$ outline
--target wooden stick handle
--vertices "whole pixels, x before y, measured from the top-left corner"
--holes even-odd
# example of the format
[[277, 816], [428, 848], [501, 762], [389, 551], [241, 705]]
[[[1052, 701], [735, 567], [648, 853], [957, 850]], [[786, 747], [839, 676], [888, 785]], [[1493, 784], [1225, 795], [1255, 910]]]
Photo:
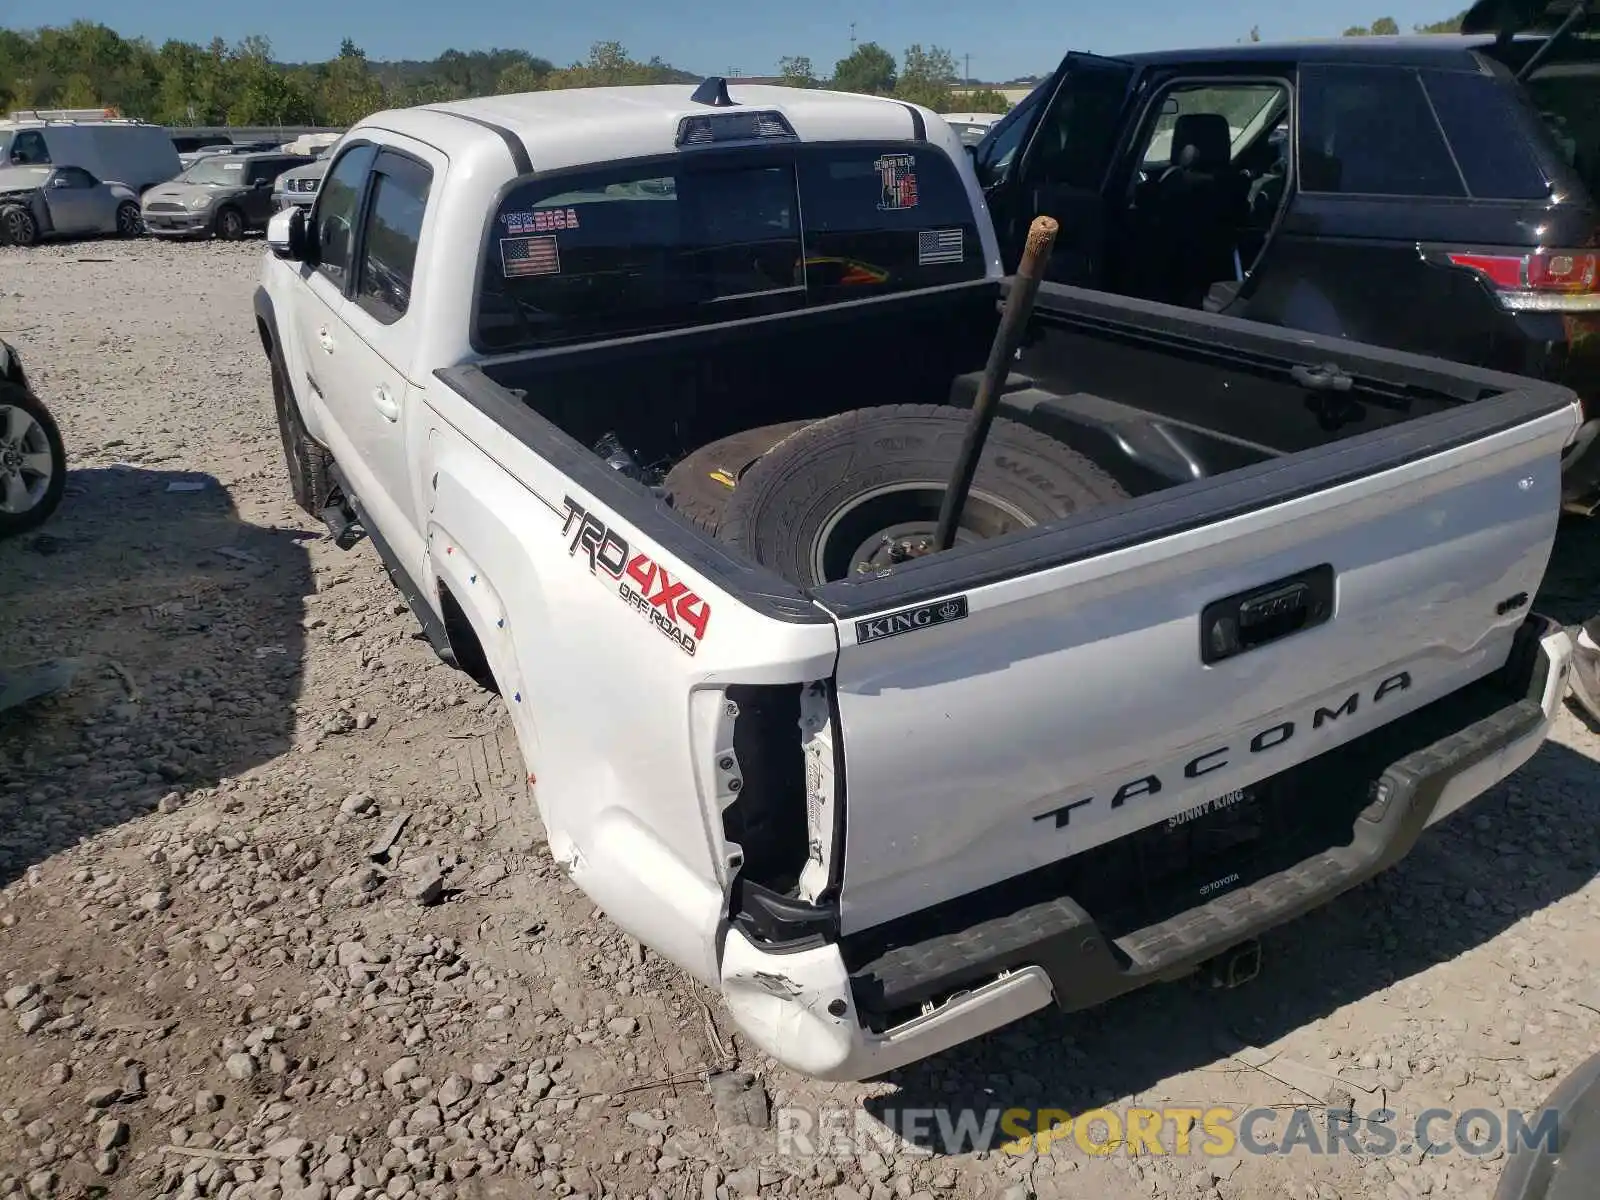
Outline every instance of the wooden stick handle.
[[1011, 286], [973, 406], [972, 414], [948, 489], [944, 495], [932, 547], [935, 552], [951, 548], [954, 537], [1009, 368], [1029, 318], [1059, 231], [1058, 221], [1043, 215], [1036, 217], [1030, 226], [1021, 260]]

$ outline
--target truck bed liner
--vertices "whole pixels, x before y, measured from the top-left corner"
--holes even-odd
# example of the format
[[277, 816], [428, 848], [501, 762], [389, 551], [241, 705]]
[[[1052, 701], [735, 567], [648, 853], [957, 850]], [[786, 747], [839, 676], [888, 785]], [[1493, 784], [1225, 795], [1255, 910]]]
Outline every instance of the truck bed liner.
[[[814, 600], [840, 618], [897, 607], [1167, 536], [1404, 464], [1514, 427], [1573, 400], [1566, 390], [1511, 375], [1152, 303], [1046, 284], [1016, 374], [1044, 396], [1013, 395], [1007, 413], [1083, 448], [1072, 431], [1143, 413], [1157, 424], [1137, 433], [1160, 440], [1160, 420], [1212, 432], [1214, 475], [1178, 480], [1133, 459], [1146, 493], [1111, 509], [1092, 510], [1064, 523], [914, 561], [885, 577], [859, 578], [806, 591], [729, 553], [588, 450], [601, 434], [614, 430], [643, 463], [674, 457], [741, 429], [839, 412], [863, 405], [946, 400], [966, 404], [992, 335], [1001, 288], [981, 281], [608, 341], [519, 352], [435, 372], [442, 382], [513, 433], [626, 520], [764, 613], [789, 621], [815, 621]], [[1313, 363], [1350, 373], [1356, 414], [1327, 428], [1308, 408], [1309, 390], [1293, 378], [1294, 368]], [[1100, 463], [1114, 474], [1125, 475], [1129, 463]], [[1091, 394], [1074, 412], [1073, 395]]]

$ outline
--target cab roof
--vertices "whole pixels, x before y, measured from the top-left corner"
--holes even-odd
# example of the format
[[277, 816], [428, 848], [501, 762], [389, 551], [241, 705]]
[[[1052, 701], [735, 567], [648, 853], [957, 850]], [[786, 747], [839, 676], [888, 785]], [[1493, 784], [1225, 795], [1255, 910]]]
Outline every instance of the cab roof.
[[765, 85], [728, 84], [714, 78], [702, 84], [670, 84], [566, 89], [474, 98], [382, 112], [365, 119], [349, 132], [357, 136], [363, 127], [391, 130], [437, 144], [440, 139], [461, 140], [470, 124], [504, 131], [522, 142], [534, 169], [541, 172], [675, 152], [680, 122], [685, 118], [750, 111], [781, 112], [801, 141], [911, 141], [921, 133], [935, 134], [929, 112], [900, 101], [856, 94]]

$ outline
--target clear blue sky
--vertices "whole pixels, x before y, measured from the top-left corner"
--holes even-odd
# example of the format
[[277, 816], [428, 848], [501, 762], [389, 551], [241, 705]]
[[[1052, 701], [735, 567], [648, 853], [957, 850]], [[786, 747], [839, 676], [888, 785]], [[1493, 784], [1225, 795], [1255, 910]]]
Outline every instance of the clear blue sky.
[[584, 55], [592, 41], [619, 40], [638, 59], [656, 55], [688, 70], [713, 73], [735, 68], [742, 74], [772, 73], [782, 55], [808, 55], [821, 74], [849, 52], [850, 22], [855, 21], [858, 41], [877, 41], [898, 57], [911, 42], [940, 45], [970, 59], [972, 75], [991, 81], [1050, 70], [1066, 48], [1105, 53], [1234, 42], [1258, 25], [1265, 40], [1337, 35], [1346, 27], [1389, 15], [1406, 31], [1414, 24], [1446, 19], [1466, 6], [1465, 0], [1337, 0], [1238, 0], [1222, 5], [1186, 0], [1126, 0], [1069, 4], [1056, 0], [1017, 0], [1008, 14], [1004, 4], [939, 0], [802, 0], [780, 3], [670, 0], [591, 0], [480, 4], [430, 0], [274, 0], [257, 4], [202, 4], [192, 0], [10, 0], [0, 11], [0, 22], [11, 29], [64, 24], [76, 18], [102, 22], [125, 35], [205, 42], [217, 34], [232, 42], [252, 32], [269, 36], [276, 57], [297, 62], [334, 56], [342, 37], [351, 36], [373, 59], [432, 58], [445, 49], [521, 48], [563, 65]]

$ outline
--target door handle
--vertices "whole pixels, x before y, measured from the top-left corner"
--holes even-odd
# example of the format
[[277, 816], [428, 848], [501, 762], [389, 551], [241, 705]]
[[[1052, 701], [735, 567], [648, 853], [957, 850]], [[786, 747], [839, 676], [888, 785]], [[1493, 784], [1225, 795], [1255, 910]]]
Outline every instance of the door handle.
[[335, 345], [334, 341], [327, 327], [321, 327], [318, 331], [318, 340], [321, 347], [325, 352], [330, 353], [334, 351]]
[[373, 401], [379, 412], [390, 422], [394, 422], [398, 420], [400, 413], [399, 406], [386, 386], [380, 385], [372, 393]]

